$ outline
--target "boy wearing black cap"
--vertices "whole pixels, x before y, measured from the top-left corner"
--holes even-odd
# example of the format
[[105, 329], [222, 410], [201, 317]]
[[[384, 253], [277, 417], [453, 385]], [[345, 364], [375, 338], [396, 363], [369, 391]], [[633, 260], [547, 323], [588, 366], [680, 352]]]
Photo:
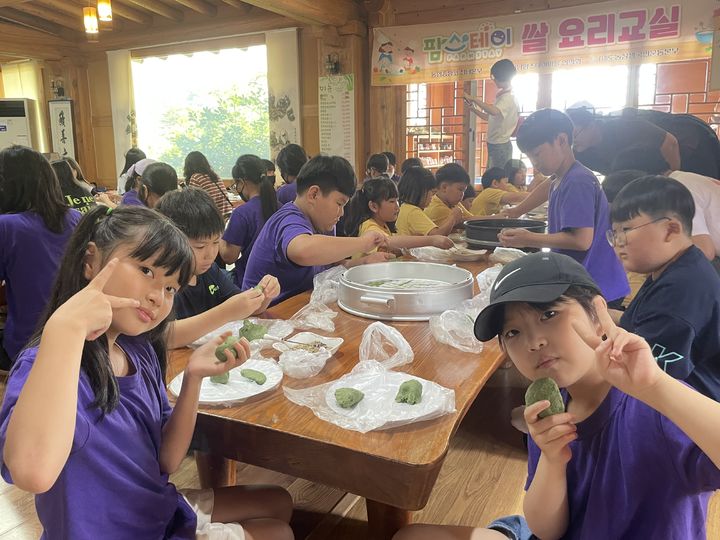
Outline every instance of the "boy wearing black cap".
[[549, 377], [556, 381], [561, 390], [567, 411], [542, 418], [538, 415], [551, 405], [546, 399], [526, 407], [525, 417], [529, 430], [529, 459], [523, 517], [511, 516], [491, 523], [488, 530], [459, 527], [414, 525], [400, 531], [393, 540], [426, 540], [566, 538], [661, 538], [704, 539], [708, 499], [714, 490], [720, 488], [720, 404], [702, 395], [660, 370], [645, 340], [614, 325], [607, 311], [607, 305], [584, 267], [564, 254], [534, 253], [505, 266], [492, 286], [489, 305], [479, 314], [475, 324], [475, 335], [484, 342], [498, 336], [501, 346], [522, 374], [532, 380]]

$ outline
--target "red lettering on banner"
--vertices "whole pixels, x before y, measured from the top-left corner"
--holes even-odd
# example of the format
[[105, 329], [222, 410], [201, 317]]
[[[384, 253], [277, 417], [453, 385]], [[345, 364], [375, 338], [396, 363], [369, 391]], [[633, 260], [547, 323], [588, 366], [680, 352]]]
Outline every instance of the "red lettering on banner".
[[561, 38], [558, 45], [560, 49], [583, 47], [585, 45], [583, 37], [585, 29], [585, 24], [583, 20], [578, 18], [570, 18], [562, 21], [559, 26], [559, 34]]
[[657, 8], [653, 16], [650, 20], [650, 30], [649, 35], [650, 39], [657, 39], [675, 37], [680, 36], [680, 6], [676, 5], [670, 9], [670, 17], [667, 16], [665, 8], [661, 7]]
[[543, 53], [548, 51], [548, 46], [549, 26], [545, 21], [540, 23], [526, 23], [523, 27], [522, 40], [522, 54], [539, 53]]
[[621, 31], [617, 42], [626, 42], [641, 41], [646, 39], [646, 33], [643, 32], [647, 19], [647, 14], [646, 10], [636, 10], [632, 11], [622, 12], [619, 15], [619, 19], [621, 23]]
[[589, 16], [587, 20], [588, 21], [587, 44], [590, 46], [611, 44], [615, 42], [615, 14], [599, 15]]

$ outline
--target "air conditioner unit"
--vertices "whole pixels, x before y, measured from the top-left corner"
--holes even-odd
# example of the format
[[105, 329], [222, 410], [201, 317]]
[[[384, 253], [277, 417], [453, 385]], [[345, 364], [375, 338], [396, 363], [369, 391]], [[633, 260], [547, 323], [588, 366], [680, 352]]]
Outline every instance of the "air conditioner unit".
[[37, 149], [37, 145], [38, 141], [35, 132], [35, 121], [34, 117], [35, 103], [33, 99], [19, 98], [0, 98], [0, 150], [15, 144]]

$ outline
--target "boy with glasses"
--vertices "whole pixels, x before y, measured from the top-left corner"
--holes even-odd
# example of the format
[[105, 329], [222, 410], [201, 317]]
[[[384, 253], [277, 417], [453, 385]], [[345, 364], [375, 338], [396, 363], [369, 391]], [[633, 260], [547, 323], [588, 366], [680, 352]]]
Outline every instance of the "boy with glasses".
[[720, 278], [702, 252], [692, 242], [692, 222], [695, 210], [694, 201], [688, 189], [676, 180], [660, 176], [645, 176], [628, 183], [615, 197], [611, 209], [612, 228], [606, 237], [627, 270], [649, 275], [628, 308], [619, 318], [620, 327], [643, 337], [649, 343], [658, 364], [667, 373], [686, 382], [708, 397], [720, 402]]

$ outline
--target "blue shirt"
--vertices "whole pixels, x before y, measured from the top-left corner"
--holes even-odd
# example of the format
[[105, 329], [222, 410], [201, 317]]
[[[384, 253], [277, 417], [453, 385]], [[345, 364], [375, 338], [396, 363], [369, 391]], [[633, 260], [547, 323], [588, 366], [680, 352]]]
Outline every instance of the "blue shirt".
[[[681, 540], [704, 540], [708, 502], [713, 490], [720, 488], [720, 472], [707, 455], [670, 420], [647, 405], [615, 388], [611, 388], [604, 401], [587, 419], [577, 424], [577, 439], [569, 444], [573, 456], [567, 466], [567, 493], [569, 509], [569, 523], [562, 540], [633, 540], [648, 539]], [[540, 450], [533, 440], [528, 438], [528, 477], [526, 489], [530, 486], [538, 465]]]
[[269, 274], [277, 277], [281, 288], [281, 292], [271, 305], [313, 288], [313, 279], [316, 274], [324, 270], [327, 266], [301, 266], [296, 264], [287, 257], [287, 250], [290, 242], [299, 235], [311, 235], [315, 234], [312, 223], [294, 203], [290, 202], [281, 207], [265, 224], [260, 232], [248, 262], [242, 286], [243, 290], [256, 286], [265, 275]]
[[669, 374], [688, 383], [700, 392], [715, 400], [720, 402], [720, 278], [712, 265], [697, 247], [692, 246], [664, 270], [657, 280], [648, 277], [622, 316], [620, 326], [643, 337], [648, 342], [659, 365]]
[[620, 261], [606, 238], [606, 231], [610, 229], [609, 206], [605, 195], [595, 175], [579, 162], [575, 162], [559, 183], [554, 183], [550, 190], [548, 212], [548, 232], [552, 234], [578, 228], [593, 228], [593, 238], [590, 248], [586, 251], [559, 249], [552, 250], [572, 257], [582, 264], [597, 284], [607, 301], [614, 301], [627, 295], [630, 291], [626, 275]]
[[197, 283], [193, 285], [188, 285], [180, 290], [174, 297], [174, 309], [177, 319], [183, 319], [203, 313], [221, 304], [231, 297], [241, 292], [239, 288], [231, 281], [226, 272], [220, 269], [214, 262], [207, 271], [197, 277]]
[[125, 205], [138, 206], [146, 206], [139, 198], [137, 190], [128, 190], [123, 196], [121, 200], [121, 204]]
[[260, 196], [255, 196], [233, 210], [227, 227], [222, 237], [226, 242], [241, 247], [241, 257], [235, 262], [234, 281], [239, 288], [242, 284], [247, 265], [255, 242], [265, 222], [262, 210], [262, 202]]

